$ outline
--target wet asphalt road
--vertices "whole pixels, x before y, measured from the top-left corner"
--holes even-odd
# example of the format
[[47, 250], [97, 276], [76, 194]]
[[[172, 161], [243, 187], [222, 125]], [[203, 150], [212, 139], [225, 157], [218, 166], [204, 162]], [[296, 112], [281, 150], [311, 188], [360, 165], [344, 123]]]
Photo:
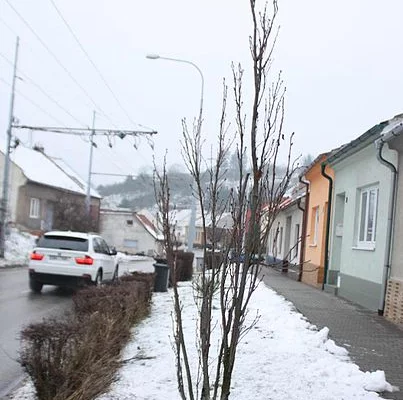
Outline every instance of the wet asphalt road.
[[31, 322], [40, 321], [45, 317], [50, 316], [56, 316], [61, 314], [71, 306], [71, 291], [64, 291], [51, 286], [44, 286], [42, 294], [34, 294], [30, 292], [28, 285], [28, 273], [26, 267], [17, 267], [15, 268], [0, 268], [0, 399], [4, 397], [8, 392], [18, 385], [23, 378], [22, 369], [17, 360], [20, 346], [19, 335], [21, 328]]

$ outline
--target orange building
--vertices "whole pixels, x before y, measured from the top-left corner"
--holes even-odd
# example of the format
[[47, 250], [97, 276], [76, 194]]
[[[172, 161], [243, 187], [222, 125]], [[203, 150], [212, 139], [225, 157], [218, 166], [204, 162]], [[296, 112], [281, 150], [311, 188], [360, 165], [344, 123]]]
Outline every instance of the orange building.
[[[318, 156], [307, 168], [302, 176], [302, 180], [309, 182], [309, 199], [306, 206], [307, 214], [305, 218], [306, 223], [305, 232], [304, 255], [302, 267], [302, 281], [306, 283], [317, 287], [321, 287], [323, 283], [325, 266], [326, 242], [328, 204], [329, 188], [329, 179], [322, 175], [322, 163], [326, 161], [328, 153], [325, 153]], [[325, 173], [333, 179], [335, 174], [330, 167], [326, 166]]]

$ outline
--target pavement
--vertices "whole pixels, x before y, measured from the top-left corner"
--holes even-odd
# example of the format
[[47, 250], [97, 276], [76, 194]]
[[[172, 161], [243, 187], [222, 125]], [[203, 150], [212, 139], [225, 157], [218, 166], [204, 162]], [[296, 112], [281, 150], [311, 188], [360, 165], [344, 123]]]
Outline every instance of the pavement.
[[403, 329], [388, 321], [374, 312], [341, 298], [297, 281], [286, 274], [269, 267], [262, 267], [263, 283], [293, 303], [298, 312], [302, 313], [309, 321], [320, 329], [326, 326], [330, 330], [329, 335], [338, 345], [344, 347], [349, 351], [350, 357], [363, 371], [383, 370], [389, 383], [402, 389], [392, 393], [381, 393], [383, 398], [388, 399], [403, 400]]

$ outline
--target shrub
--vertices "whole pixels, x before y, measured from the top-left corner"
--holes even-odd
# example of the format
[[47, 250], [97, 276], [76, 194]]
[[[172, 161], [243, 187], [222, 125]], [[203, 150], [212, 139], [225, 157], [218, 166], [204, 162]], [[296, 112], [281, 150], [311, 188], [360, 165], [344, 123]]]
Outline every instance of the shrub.
[[[176, 281], [188, 281], [192, 279], [193, 271], [193, 267], [194, 253], [192, 252], [176, 251], [175, 253], [177, 258], [176, 271]], [[172, 273], [172, 267], [171, 269], [171, 275]]]
[[23, 343], [20, 359], [22, 365], [33, 380], [39, 400], [90, 400], [105, 392], [113, 381], [120, 364], [119, 357], [121, 350], [130, 337], [130, 327], [148, 314], [153, 284], [153, 274], [136, 274], [116, 284], [99, 288], [93, 287], [80, 290], [73, 298], [73, 312], [57, 319], [49, 319], [28, 326], [22, 331], [21, 338]]

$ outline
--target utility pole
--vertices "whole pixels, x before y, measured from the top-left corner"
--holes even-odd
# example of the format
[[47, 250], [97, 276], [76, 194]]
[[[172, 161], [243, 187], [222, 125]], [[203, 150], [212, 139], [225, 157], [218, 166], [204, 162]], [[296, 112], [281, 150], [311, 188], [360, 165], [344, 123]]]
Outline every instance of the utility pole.
[[15, 87], [17, 72], [18, 53], [19, 45], [19, 37], [17, 37], [16, 42], [14, 64], [11, 97], [10, 102], [9, 119], [7, 131], [7, 142], [4, 157], [4, 168], [3, 181], [1, 205], [0, 216], [0, 258], [4, 258], [5, 250], [5, 240], [7, 223], [8, 193], [9, 180], [10, 160], [10, 150], [12, 134], [12, 130], [14, 117], [14, 109]]
[[87, 216], [90, 217], [91, 201], [91, 181], [92, 171], [93, 149], [94, 145], [95, 125], [95, 120], [96, 112], [94, 109], [93, 114], [92, 128], [90, 136], [90, 147], [89, 164], [89, 168], [87, 184], [86, 199], [86, 206]]

